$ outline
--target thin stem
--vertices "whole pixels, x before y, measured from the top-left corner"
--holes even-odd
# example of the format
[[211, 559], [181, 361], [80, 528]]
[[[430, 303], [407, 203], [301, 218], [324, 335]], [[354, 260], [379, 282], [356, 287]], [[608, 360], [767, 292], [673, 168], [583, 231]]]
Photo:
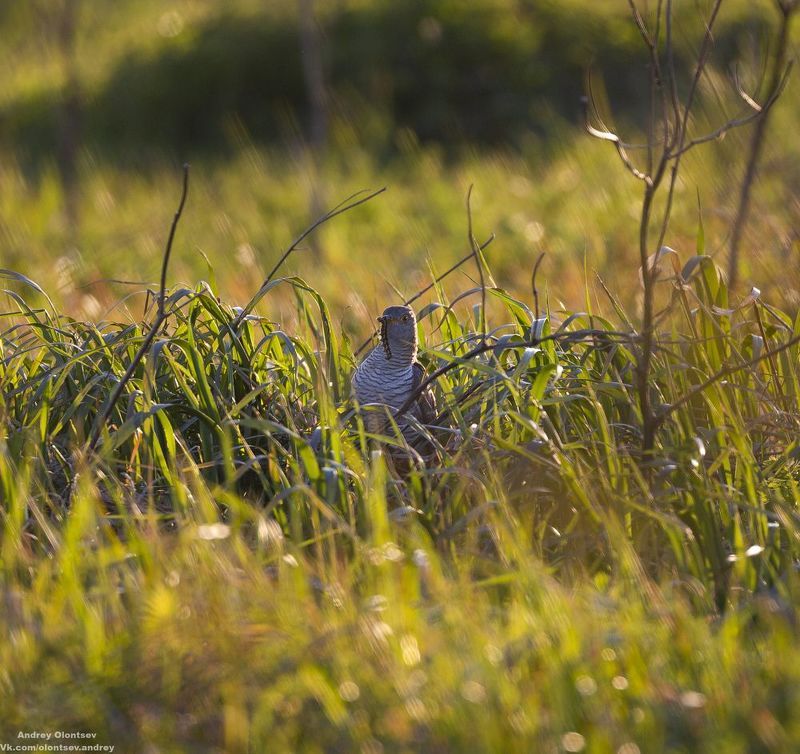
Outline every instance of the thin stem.
[[730, 131], [747, 125], [762, 118], [772, 107], [782, 94], [793, 66], [793, 60], [786, 67], [778, 86], [764, 104], [760, 106], [756, 104], [755, 112], [737, 119], [731, 119], [717, 129], [702, 136], [691, 140], [680, 150], [672, 153], [671, 157], [678, 158], [698, 145], [722, 138]]
[[[609, 337], [617, 338], [624, 342], [630, 342], [637, 337], [629, 333], [612, 331], [589, 329], [583, 329], [570, 332], [557, 332], [541, 338], [532, 338], [501, 345], [501, 350], [513, 350], [521, 348], [535, 347], [545, 342], [554, 341], [574, 342], [588, 338]], [[440, 377], [477, 356], [498, 348], [498, 344], [484, 342], [461, 356], [436, 369], [411, 392], [404, 403], [394, 413], [394, 418], [399, 417], [411, 408], [419, 396]]]
[[673, 413], [703, 392], [710, 386], [719, 381], [738, 372], [748, 370], [766, 360], [771, 359], [776, 355], [783, 352], [800, 343], [800, 334], [771, 350], [770, 350], [765, 342], [765, 353], [748, 361], [720, 370], [689, 391], [676, 401], [662, 409], [658, 416], [658, 422], [661, 423]]
[[537, 284], [537, 276], [540, 265], [545, 256], [546, 252], [541, 252], [533, 268], [531, 279], [532, 295], [533, 293], [535, 320], [539, 321], [539, 300]]
[[159, 289], [158, 310], [158, 317], [163, 319], [165, 315], [166, 281], [167, 271], [176, 229], [184, 208], [188, 192], [189, 166], [187, 162], [183, 167], [183, 177], [182, 192], [179, 204], [173, 218], [163, 258]]
[[486, 339], [486, 288], [484, 275], [483, 264], [478, 244], [473, 232], [473, 226], [471, 204], [471, 198], [473, 185], [470, 185], [467, 195], [466, 202], [468, 221], [468, 239], [477, 268], [479, 277], [481, 293], [481, 312], [479, 326], [481, 333], [482, 341]]
[[[436, 285], [473, 258], [474, 254], [472, 251], [460, 259], [444, 272], [439, 275], [434, 280], [419, 291], [413, 296], [403, 302], [406, 306], [410, 305], [434, 288]], [[363, 342], [355, 352], [353, 356], [357, 357], [367, 348], [372, 341], [377, 331], [374, 331], [372, 335]], [[481, 252], [485, 250], [495, 239], [495, 235], [491, 234], [487, 240], [479, 247]]]
[[260, 299], [264, 291], [272, 281], [277, 272], [287, 259], [310, 234], [328, 221], [371, 200], [386, 191], [386, 186], [362, 196], [366, 191], [356, 192], [330, 210], [305, 229], [284, 252], [262, 283], [257, 293], [251, 300], [239, 313], [232, 323], [231, 328], [235, 332]]
[[156, 335], [167, 317], [165, 309], [166, 287], [166, 273], [177, 226], [182, 214], [188, 191], [188, 183], [189, 165], [185, 164], [183, 170], [183, 184], [180, 202], [172, 221], [163, 259], [157, 314], [155, 319], [123, 375], [119, 380], [107, 401], [103, 410], [95, 420], [92, 433], [87, 446], [87, 450], [91, 455], [95, 452], [103, 431], [119, 398], [140, 363], [149, 349]]
[[[750, 146], [749, 156], [741, 186], [740, 196], [731, 234], [728, 274], [730, 290], [733, 290], [738, 282], [740, 249], [748, 218], [752, 194], [752, 188], [755, 181], [759, 161], [764, 147], [770, 108], [765, 109], [761, 118], [757, 119]], [[782, 90], [785, 79], [784, 68], [789, 41], [791, 19], [798, 7], [797, 3], [779, 3], [778, 5], [782, 15], [777, 52], [771, 74], [769, 89], [771, 99]]]

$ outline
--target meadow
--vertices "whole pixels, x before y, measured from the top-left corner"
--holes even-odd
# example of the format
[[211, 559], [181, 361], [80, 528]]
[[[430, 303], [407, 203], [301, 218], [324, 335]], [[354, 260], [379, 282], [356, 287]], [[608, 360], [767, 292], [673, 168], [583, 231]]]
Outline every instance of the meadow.
[[[779, 752], [800, 749], [800, 652], [798, 648], [800, 316], [797, 305], [797, 145], [785, 135], [797, 126], [797, 85], [791, 77], [773, 107], [735, 288], [723, 270], [752, 125], [686, 152], [673, 184], [655, 184], [649, 235], [639, 244], [648, 184], [629, 174], [611, 143], [588, 135], [580, 118], [552, 106], [546, 126], [491, 143], [492, 122], [476, 119], [466, 142], [447, 144], [421, 104], [413, 127], [376, 108], [334, 114], [322, 155], [294, 136], [258, 142], [242, 125], [224, 147], [143, 150], [133, 140], [111, 159], [103, 128], [101, 69], [130, 58], [155, 26], [154, 41], [196, 52], [213, 5], [179, 2], [173, 16], [143, 0], [91, 17], [77, 50], [84, 88], [94, 92], [87, 118], [94, 143], [80, 151], [75, 197], [45, 147], [47, 90], [64, 84], [59, 65], [6, 38], [1, 52], [21, 56], [1, 95], [9, 144], [0, 177], [0, 242], [4, 304], [0, 322], [0, 744], [20, 744], [19, 732], [87, 732], [121, 752]], [[414, 299], [421, 350], [441, 415], [429, 432], [434, 453], [399, 474], [390, 451], [403, 437], [371, 437], [350, 395], [350, 375], [375, 334], [374, 318], [386, 305]], [[726, 72], [711, 61], [698, 78], [698, 92], [677, 72], [685, 114], [668, 123], [666, 142], [632, 150], [636, 164], [655, 173], [659, 151], [715, 129], [739, 111], [724, 96]], [[481, 1], [500, 47], [538, 55], [505, 21], [512, 0]], [[640, 39], [623, 3], [603, 21], [622, 62]], [[712, 35], [689, 13], [678, 55], [694, 61]], [[596, 77], [594, 129], [608, 128], [619, 81], [605, 88]], [[732, 1], [720, 20], [719, 48], [750, 17]], [[419, 6], [462, 31], [473, 22], [443, 1]], [[632, 141], [649, 139], [635, 107], [618, 117]], [[341, 35], [359, 25], [342, 10], [327, 27]], [[30, 19], [15, 5], [0, 22], [23, 30]], [[342, 3], [373, 12], [375, 30], [388, 4]], [[241, 0], [232, 15], [251, 20], [262, 11]], [[14, 123], [45, 124], [25, 142]], [[661, 235], [669, 249], [640, 264]]]

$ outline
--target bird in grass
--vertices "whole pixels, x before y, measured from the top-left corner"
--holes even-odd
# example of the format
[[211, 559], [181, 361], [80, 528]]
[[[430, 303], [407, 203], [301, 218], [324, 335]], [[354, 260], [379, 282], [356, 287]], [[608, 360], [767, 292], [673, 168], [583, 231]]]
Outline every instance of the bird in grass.
[[[407, 306], [389, 306], [378, 319], [380, 326], [380, 344], [372, 350], [356, 369], [352, 379], [353, 393], [361, 408], [377, 404], [376, 409], [366, 414], [366, 423], [368, 431], [385, 435], [391, 431], [388, 411], [395, 412], [405, 404], [412, 395], [417, 396], [406, 412], [423, 424], [434, 424], [437, 415], [434, 396], [429, 387], [416, 395], [425, 375], [424, 367], [417, 361], [418, 342], [417, 333], [417, 322], [413, 309]], [[407, 441], [412, 445], [418, 445], [419, 434], [398, 418], [398, 425]]]

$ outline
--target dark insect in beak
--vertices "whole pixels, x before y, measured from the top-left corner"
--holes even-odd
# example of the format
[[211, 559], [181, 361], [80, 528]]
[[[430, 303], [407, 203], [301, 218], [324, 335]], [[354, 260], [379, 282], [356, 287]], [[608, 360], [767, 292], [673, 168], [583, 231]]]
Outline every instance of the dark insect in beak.
[[382, 345], [386, 355], [387, 360], [391, 360], [391, 350], [389, 345], [388, 332], [388, 323], [389, 317], [381, 316], [376, 319], [381, 323], [380, 336]]

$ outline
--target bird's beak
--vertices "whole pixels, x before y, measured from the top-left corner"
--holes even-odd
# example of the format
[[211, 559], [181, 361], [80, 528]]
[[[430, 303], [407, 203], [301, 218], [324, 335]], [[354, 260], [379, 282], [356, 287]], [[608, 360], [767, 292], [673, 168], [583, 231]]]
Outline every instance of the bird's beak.
[[381, 323], [383, 323], [385, 322], [387, 318], [386, 317], [382, 315], [382, 316], [377, 317], [377, 321]]

